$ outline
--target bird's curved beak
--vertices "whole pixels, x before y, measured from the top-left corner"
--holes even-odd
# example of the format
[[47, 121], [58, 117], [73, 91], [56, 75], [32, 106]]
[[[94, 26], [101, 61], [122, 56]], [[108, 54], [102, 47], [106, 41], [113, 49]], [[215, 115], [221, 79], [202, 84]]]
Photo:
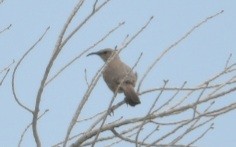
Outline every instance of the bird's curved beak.
[[100, 53], [96, 52], [91, 52], [93, 53], [89, 53], [87, 56], [87, 57], [91, 55], [98, 55]]

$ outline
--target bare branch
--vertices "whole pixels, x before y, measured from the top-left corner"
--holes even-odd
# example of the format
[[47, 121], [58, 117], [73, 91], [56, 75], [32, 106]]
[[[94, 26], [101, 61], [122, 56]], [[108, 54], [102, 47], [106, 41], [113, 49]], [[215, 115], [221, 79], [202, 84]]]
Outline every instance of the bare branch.
[[[81, 111], [89, 96], [96, 84], [101, 75], [101, 73], [102, 73], [104, 69], [107, 65], [115, 56], [115, 54], [118, 54], [125, 48], [140, 34], [148, 25], [151, 21], [153, 17], [151, 17], [147, 23], [135, 34], [125, 43], [127, 44], [125, 44], [121, 47], [120, 48], [114, 55], [110, 57], [106, 63], [99, 69], [97, 73], [94, 77], [89, 87], [80, 103], [78, 107], [70, 124], [68, 129], [64, 143], [63, 147], [64, 146], [65, 147], [71, 131], [75, 124], [81, 112]], [[76, 142], [75, 144], [77, 144]]]
[[93, 7], [93, 14], [96, 10], [96, 5], [97, 7], [98, 0], [95, 0]]
[[33, 111], [32, 110], [21, 103], [17, 95], [16, 96], [15, 87], [15, 75], [19, 66], [21, 63], [25, 58], [36, 46], [43, 38], [46, 34], [50, 27], [48, 27], [43, 34], [35, 43], [32, 47], [28, 48], [30, 49], [26, 51], [26, 52], [21, 58], [16, 65], [16, 66], [13, 71], [12, 78], [12, 89], [13, 95], [15, 100], [18, 104], [20, 106], [24, 109], [31, 113], [33, 113]]
[[6, 71], [10, 69], [10, 65], [11, 67], [15, 62], [15, 60], [13, 60], [12, 63], [11, 63], [6, 67], [1, 70], [0, 73], [1, 74]]
[[[138, 125], [136, 126], [135, 126], [121, 132], [120, 135], [126, 135], [126, 133], [128, 138], [136, 134], [137, 133], [133, 131], [137, 129], [139, 125]], [[103, 138], [99, 138], [97, 141], [99, 142], [107, 140], [116, 139], [116, 135], [112, 135], [112, 136], [105, 137]], [[94, 142], [92, 141], [82, 144], [82, 146], [87, 146], [92, 144]], [[107, 147], [112, 146], [112, 144], [116, 144], [122, 141], [123, 140], [120, 140], [118, 141], [106, 146]], [[131, 133], [133, 134], [130, 134]]]
[[236, 103], [234, 103], [223, 107], [222, 108], [207, 112], [208, 113], [204, 113], [204, 115], [211, 117], [215, 116], [213, 117], [215, 117], [219, 115], [221, 115], [228, 112], [236, 109]]
[[188, 144], [187, 146], [190, 146], [195, 143], [203, 137], [211, 130], [213, 129], [213, 125], [215, 124], [211, 124], [211, 126], [206, 130], [197, 138]]
[[219, 15], [223, 13], [224, 12], [223, 10], [213, 15], [208, 17], [204, 20], [195, 26], [182, 37], [173, 44], [164, 50], [161, 54], [151, 65], [147, 70], [141, 79], [138, 86], [138, 91], [139, 93], [142, 84], [144, 80], [147, 76], [149, 73], [157, 63], [157, 62], [161, 60], [165, 55], [166, 54], [172, 49], [175, 47], [184, 40], [198, 28], [202, 25], [206, 23], [209, 20], [214, 18]]
[[[11, 30], [9, 29], [13, 26], [12, 25], [11, 23], [9, 26], [0, 31], [0, 34], [8, 30]], [[4, 1], [2, 0], [1, 2], [0, 0], [0, 4]]]
[[[139, 95], [141, 95], [157, 91], [163, 91], [161, 90], [166, 91], [180, 91], [178, 92], [183, 91], [198, 91], [204, 89], [211, 89], [216, 88], [221, 86], [221, 84], [213, 84], [215, 85], [211, 85], [207, 87], [206, 87], [203, 85], [202, 85], [195, 87], [187, 87], [189, 88], [180, 87], [182, 88], [174, 87], [158, 88], [149, 89], [139, 93]], [[229, 85], [234, 84], [236, 83], [236, 81], [232, 81], [225, 84]], [[204, 84], [207, 82], [202, 83]]]
[[111, 30], [106, 34], [99, 40], [92, 45], [86, 49], [81, 53], [80, 53], [68, 63], [61, 68], [56, 74], [45, 83], [45, 87], [46, 86], [53, 80], [68, 67], [77, 60], [83, 55], [89, 51], [90, 50], [97, 46], [99, 44], [112, 34], [114, 32], [123, 25], [126, 23], [124, 22], [120, 23], [116, 26], [116, 27]]
[[236, 87], [229, 89], [222, 92], [221, 93], [210, 96], [198, 101], [199, 102], [196, 102], [189, 104], [185, 106], [180, 107], [175, 109], [170, 109], [169, 111], [165, 111], [158, 114], [159, 117], [162, 117], [172, 115], [185, 111], [189, 109], [191, 109], [197, 105], [207, 102], [211, 100], [212, 100], [222, 97], [227, 94], [229, 94], [236, 91]]
[[[93, 14], [95, 14], [109, 2], [112, 0], [107, 0], [105, 1], [93, 11], [92, 9], [91, 13], [84, 19], [85, 20], [81, 22], [68, 36], [68, 37], [65, 38], [62, 43], [61, 43], [59, 48], [62, 48], [74, 35], [80, 28], [86, 24], [88, 20], [90, 20], [91, 17], [95, 15]], [[83, 1], [85, 0], [81, 0]]]
[[127, 35], [125, 40], [123, 41], [126, 41], [127, 39], [127, 42], [123, 42], [121, 47], [119, 47], [120, 49], [120, 51], [123, 51], [121, 50], [125, 48], [135, 39], [137, 39], [135, 38], [141, 34], [139, 33], [142, 33], [151, 22], [154, 17], [155, 16], [151, 16], [144, 26], [136, 33], [132, 36], [128, 41], [128, 39], [129, 35]]
[[[154, 113], [159, 111], [170, 103], [178, 94], [184, 87], [187, 82], [184, 82], [182, 86], [181, 85], [181, 89], [180, 87], [173, 96], [165, 103], [161, 106], [160, 105], [160, 109], [159, 107], [158, 109], [154, 111]], [[161, 88], [163, 89], [164, 92], [166, 88], [166, 87]]]
[[[205, 89], [204, 88], [197, 99], [196, 103], [198, 103], [200, 99], [206, 90], [206, 88]], [[195, 118], [197, 110], [197, 105], [192, 109], [194, 109], [193, 116], [193, 118]], [[205, 87], [209, 87], [208, 86], [209, 82], [208, 84], [207, 82]]]
[[[109, 108], [111, 108], [116, 96], [118, 92], [118, 91], [125, 80], [130, 73], [131, 72], [132, 72], [135, 67], [136, 67], [140, 60], [142, 56], [142, 53], [141, 53], [137, 61], [133, 67], [131, 69], [121, 81], [117, 88], [113, 97], [109, 105], [108, 110], [105, 115], [104, 117], [101, 125], [100, 127], [101, 129], [103, 125], [104, 125], [108, 115], [111, 109]], [[100, 133], [100, 130], [95, 137], [94, 142], [92, 145], [92, 147], [95, 145], [96, 141], [97, 140]]]
[[10, 70], [9, 68], [7, 71], [0, 82], [0, 86], [1, 86], [4, 80], [8, 74]]
[[[18, 143], [18, 147], [20, 147], [26, 132], [27, 132], [27, 131], [32, 125], [32, 123], [31, 123], [28, 125], [27, 126], [21, 135], [20, 139]], [[38, 120], [44, 116], [49, 110], [48, 109], [44, 111], [43, 114], [41, 114], [38, 118]]]
[[75, 16], [83, 4], [84, 2], [84, 0], [80, 0], [74, 8], [71, 13], [64, 25], [58, 38], [54, 51], [53, 56], [56, 56], [54, 57], [55, 59], [60, 52], [62, 48], [65, 44], [64, 42], [64, 45], [62, 46], [61, 47], [62, 43], [62, 39], [63, 39], [67, 29], [68, 29], [69, 26]]
[[[159, 95], [157, 97], [150, 108], [147, 114], [146, 115], [147, 118], [151, 113], [156, 104], [163, 92], [163, 91], [164, 90], [160, 91]], [[138, 147], [138, 138], [141, 131], [143, 127], [146, 123], [147, 122], [150, 120], [145, 120], [147, 121], [144, 120], [140, 126], [139, 130], [138, 131], [135, 139], [135, 143], [136, 147]], [[167, 86], [168, 81], [169, 80], [165, 81], [164, 82], [163, 88], [165, 88], [166, 84]]]
[[225, 69], [227, 69], [229, 65], [229, 63], [232, 57], [232, 53], [231, 52], [227, 60], [225, 65]]
[[141, 145], [149, 145], [144, 143], [143, 142], [139, 142], [136, 140], [132, 140], [128, 138], [126, 138], [121, 135], [117, 132], [116, 133], [115, 129], [111, 129], [112, 133], [116, 136], [122, 140], [124, 140], [128, 142], [135, 143]]
[[[96, 125], [100, 124], [98, 123], [102, 121], [106, 114], [107, 110], [104, 111], [102, 111], [101, 114], [103, 114], [100, 118], [95, 121], [94, 122], [88, 130], [87, 132], [91, 131], [92, 130], [96, 127]], [[120, 102], [110, 108], [110, 109], [114, 111], [115, 110], [124, 104], [125, 104], [125, 100], [124, 100]]]
[[[111, 144], [104, 147], [110, 147], [113, 146], [114, 144], [118, 144], [119, 142], [124, 141], [122, 138], [122, 137], [116, 136], [115, 134], [114, 137], [119, 137], [121, 139], [115, 142], [111, 143]], [[136, 133], [133, 133], [129, 135], [126, 137], [127, 139], [130, 138], [135, 135]], [[122, 134], [120, 133], [121, 136]], [[125, 140], [125, 141], [127, 141]]]
[[89, 84], [87, 76], [87, 70], [85, 68], [84, 73], [85, 77], [85, 81], [87, 85], [88, 87], [89, 85]]
[[[118, 44], [113, 45], [116, 51], [98, 70], [91, 78], [88, 74], [87, 68], [84, 69], [84, 78], [82, 72], [82, 81], [85, 80], [83, 84], [87, 89], [80, 98], [72, 116], [64, 136], [60, 142], [52, 146], [55, 147], [64, 147], [68, 146], [75, 147], [93, 147], [100, 144], [107, 147], [119, 145], [125, 143], [138, 147], [170, 147], [189, 147], [193, 145], [213, 129], [215, 119], [225, 114], [236, 110], [236, 102], [232, 99], [232, 95], [236, 93], [236, 63], [232, 63], [232, 52], [228, 57], [223, 65], [222, 69], [218, 72], [195, 85], [191, 85], [187, 86], [187, 81], [177, 85], [169, 85], [168, 81], [164, 81], [163, 85], [143, 90], [142, 88], [147, 79], [162, 59], [175, 48], [189, 38], [199, 29], [223, 13], [223, 10], [199, 21], [175, 41], [171, 44], [167, 45], [160, 54], [155, 57], [143, 72], [137, 87], [137, 94], [140, 98], [145, 95], [147, 99], [154, 98], [148, 107], [144, 105], [135, 109], [140, 109], [141, 113], [133, 116], [125, 113], [114, 116], [114, 112], [117, 112], [127, 101], [127, 97], [115, 104], [114, 103], [118, 91], [127, 77], [139, 63], [142, 56], [142, 52], [137, 59], [130, 70], [123, 79], [119, 79], [119, 85], [113, 94], [106, 108], [96, 111], [92, 114], [84, 111], [88, 104], [90, 96], [108, 65], [112, 61], [115, 56], [119, 54], [131, 44], [139, 36], [143, 33], [153, 20], [153, 16], [149, 17], [134, 33], [124, 33], [122, 41]], [[62, 64], [58, 71], [52, 72], [53, 67], [59, 56], [71, 40], [77, 34], [101, 11], [113, 1], [111, 0], [94, 0], [89, 2], [84, 0], [77, 0], [75, 5], [66, 19], [58, 35], [51, 55], [43, 73], [38, 86], [34, 104], [33, 106], [27, 106], [17, 93], [17, 73], [26, 57], [31, 53], [42, 40], [50, 28], [48, 27], [45, 31], [31, 47], [22, 55], [14, 68], [11, 80], [11, 86], [14, 99], [18, 105], [32, 115], [32, 121], [26, 125], [18, 141], [18, 147], [22, 146], [25, 141], [27, 132], [32, 126], [33, 137], [37, 147], [41, 147], [43, 144], [40, 136], [39, 123], [41, 123], [41, 118], [50, 110], [41, 111], [44, 92], [49, 84], [60, 76], [67, 69], [71, 68], [71, 65], [82, 58], [86, 53], [97, 47], [112, 35], [126, 23], [122, 21], [108, 30], [87, 47], [81, 50], [73, 57], [69, 58], [69, 61]], [[6, 89], [2, 86], [6, 83], [8, 76], [11, 72], [11, 67], [15, 61], [0, 71], [0, 87]], [[11, 29], [11, 24], [0, 29], [0, 35]], [[188, 141], [184, 140], [189, 136], [192, 138]], [[5, 1], [0, 0], [0, 6]], [[154, 74], [154, 77], [148, 78], [152, 80], [156, 78]], [[200, 134], [194, 134], [200, 130]]]
[[159, 130], [159, 125], [157, 125], [157, 127], [152, 131], [148, 134], [146, 136], [143, 140], [142, 143], [143, 143], [155, 133]]
[[69, 136], [73, 128], [76, 123], [79, 116], [84, 106], [88, 99], [90, 94], [97, 83], [97, 82], [99, 79], [101, 75], [101, 73], [104, 68], [106, 64], [104, 64], [97, 72], [91, 82], [91, 83], [88, 88], [82, 99], [79, 104], [79, 106], [78, 106], [74, 115], [67, 130], [66, 136], [63, 144], [63, 147], [65, 147], [69, 138]]
[[6, 67], [1, 70], [0, 73], [1, 75], [4, 71], [5, 73], [1, 81], [0, 82], [0, 87], [2, 85], [4, 81], [10, 70], [10, 66], [12, 66], [15, 62], [13, 59], [12, 63], [11, 63]]
[[16, 71], [18, 67], [23, 60], [28, 54], [31, 50], [33, 50], [36, 45], [41, 41], [46, 33], [49, 29], [51, 27], [48, 27], [44, 33], [34, 45], [26, 52], [17, 64], [14, 70], [12, 78], [12, 88], [15, 100], [16, 100], [19, 105], [28, 111], [32, 113], [33, 113], [33, 123], [32, 128], [35, 140], [36, 143], [38, 147], [42, 146], [41, 145], [40, 139], [39, 139], [36, 126], [37, 124], [38, 115], [39, 109], [39, 104], [40, 100], [39, 99], [35, 100], [37, 101], [36, 103], [36, 107], [34, 111], [31, 110], [22, 104], [18, 99], [15, 93], [14, 82], [16, 81], [14, 80]]
[[38, 147], [41, 147], [41, 143], [39, 137], [37, 129], [37, 121], [39, 109], [40, 104], [41, 100], [41, 97], [44, 90], [44, 86], [47, 79], [52, 66], [53, 66], [53, 64], [56, 59], [62, 48], [66, 43], [67, 41], [62, 43], [62, 40], [69, 25], [76, 14], [81, 7], [84, 1], [85, 0], [80, 0], [76, 6], [75, 7], [71, 14], [68, 18], [58, 38], [57, 42], [55, 46], [54, 52], [47, 66], [42, 80], [41, 81], [40, 87], [39, 87], [36, 99], [35, 108], [33, 115], [33, 121], [32, 128], [35, 141]]
[[215, 119], [215, 117], [212, 118], [203, 122], [198, 125], [196, 125], [198, 121], [199, 123], [200, 119], [197, 119], [186, 131], [182, 133], [183, 134], [179, 136], [173, 140], [170, 144], [170, 145], [174, 145], [175, 144], [179, 141], [185, 136], [189, 133], [196, 129], [197, 129], [205, 125]]
[[[233, 64], [230, 66], [226, 69], [225, 69], [221, 72], [214, 76], [208, 80], [204, 82], [198, 86], [197, 85], [198, 89], [200, 87], [204, 89], [204, 87], [206, 87], [205, 85], [207, 82], [209, 86], [210, 82], [212, 82], [218, 78], [230, 72], [228, 71], [235, 65]], [[175, 108], [184, 102], [187, 98], [195, 92], [195, 90], [193, 90], [188, 93], [187, 94], [184, 98], [183, 96], [183, 100], [182, 98], [177, 104], [170, 108], [173, 109]], [[219, 89], [218, 90], [222, 88], [223, 86], [234, 83], [235, 82], [233, 77], [232, 79], [231, 77], [231, 79], [227, 81], [223, 84], [221, 84], [215, 85], [215, 89]], [[214, 91], [217, 92], [217, 90]]]
[[[104, 123], [108, 114], [108, 112], [111, 108], [112, 102], [113, 104], [114, 99], [116, 96], [116, 94], [115, 94], [112, 99], [108, 109], [104, 115], [105, 116], [103, 116], [97, 121], [96, 121], [95, 125], [96, 125], [101, 121], [103, 120], [103, 124]], [[119, 53], [117, 51], [115, 54], [111, 56], [108, 60], [103, 66], [108, 64], [112, 59], [112, 58], [116, 56], [114, 55]], [[73, 144], [73, 146], [77, 146], [81, 145], [82, 142], [77, 142]], [[131, 71], [132, 71], [135, 66], [136, 66], [140, 59], [142, 54], [141, 54]], [[80, 138], [84, 138], [82, 137], [87, 135], [86, 134], [84, 135]], [[98, 71], [99, 74], [101, 69]], [[100, 128], [104, 125], [102, 124]], [[91, 85], [89, 86], [93, 86], [95, 85]], [[119, 105], [122, 103], [123, 103], [122, 101]], [[96, 141], [97, 136], [95, 139]], [[121, 84], [123, 82], [122, 80]], [[117, 90], [119, 88], [118, 86]], [[102, 68], [103, 70], [103, 67]], [[100, 75], [101, 77], [101, 74]]]
[[[185, 136], [189, 133], [196, 128], [198, 128], [203, 125], [207, 123], [208, 122], [210, 121], [205, 121], [205, 122], [195, 127], [195, 125], [200, 121], [200, 117], [199, 119], [197, 119], [192, 123], [193, 124], [189, 126], [182, 134], [177, 137], [171, 142], [170, 141], [170, 145], [174, 145], [175, 144], [179, 141]], [[211, 118], [210, 120], [212, 120]]]
[[[114, 128], [125, 124], [129, 124], [132, 123], [138, 119], [132, 119], [128, 120], [130, 119], [118, 122], [107, 124], [105, 125], [101, 128], [95, 129], [88, 132], [77, 140], [72, 146], [75, 147], [82, 144], [84, 141], [94, 136], [99, 132], [102, 132], [107, 131], [112, 129], [110, 128]], [[141, 121], [144, 119], [139, 120]]]

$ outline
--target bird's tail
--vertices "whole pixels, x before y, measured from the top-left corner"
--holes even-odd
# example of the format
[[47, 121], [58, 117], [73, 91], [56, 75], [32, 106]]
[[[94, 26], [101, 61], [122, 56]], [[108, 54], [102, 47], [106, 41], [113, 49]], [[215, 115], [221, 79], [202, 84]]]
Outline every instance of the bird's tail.
[[126, 96], [125, 100], [127, 104], [128, 103], [130, 106], [134, 106], [141, 103], [139, 98], [133, 87], [133, 85], [126, 85], [125, 88], [123, 88], [125, 96]]

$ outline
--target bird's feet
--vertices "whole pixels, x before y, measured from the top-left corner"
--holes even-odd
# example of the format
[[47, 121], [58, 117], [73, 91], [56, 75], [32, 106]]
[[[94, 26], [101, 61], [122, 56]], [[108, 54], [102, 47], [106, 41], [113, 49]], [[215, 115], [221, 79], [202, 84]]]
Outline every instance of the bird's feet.
[[109, 116], [114, 116], [114, 109], [112, 107], [108, 109], [107, 112]]

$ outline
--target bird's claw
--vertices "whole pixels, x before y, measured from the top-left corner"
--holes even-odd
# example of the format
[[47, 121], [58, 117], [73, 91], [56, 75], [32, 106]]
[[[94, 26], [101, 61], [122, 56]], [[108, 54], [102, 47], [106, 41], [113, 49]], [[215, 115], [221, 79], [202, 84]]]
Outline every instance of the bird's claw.
[[114, 116], [114, 112], [113, 108], [109, 108], [107, 113], [108, 113], [109, 116]]

